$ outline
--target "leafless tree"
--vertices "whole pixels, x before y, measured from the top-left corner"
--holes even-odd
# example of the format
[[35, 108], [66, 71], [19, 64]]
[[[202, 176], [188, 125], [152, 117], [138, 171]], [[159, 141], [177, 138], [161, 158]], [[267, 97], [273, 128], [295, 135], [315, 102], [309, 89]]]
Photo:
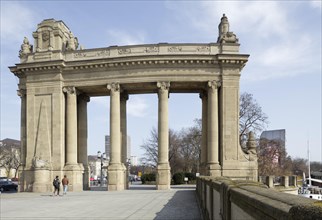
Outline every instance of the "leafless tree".
[[244, 149], [245, 147], [246, 140], [247, 134], [251, 131], [252, 131], [256, 134], [264, 129], [268, 123], [268, 118], [264, 112], [263, 112], [261, 107], [253, 97], [253, 95], [249, 93], [245, 92], [241, 94], [240, 99], [239, 125], [240, 137], [240, 144]]
[[0, 147], [0, 167], [4, 168], [8, 178], [11, 170], [14, 170], [14, 177], [17, 177], [18, 170], [21, 165], [20, 154], [20, 148], [9, 143], [3, 142], [1, 146]]

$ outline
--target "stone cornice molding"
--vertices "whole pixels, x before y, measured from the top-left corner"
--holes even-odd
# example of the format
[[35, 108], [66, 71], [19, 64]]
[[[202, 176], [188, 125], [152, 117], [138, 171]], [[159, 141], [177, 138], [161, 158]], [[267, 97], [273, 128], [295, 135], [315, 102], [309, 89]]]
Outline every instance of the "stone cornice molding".
[[70, 95], [77, 95], [78, 93], [77, 89], [73, 86], [67, 86], [63, 87], [63, 92]]
[[108, 90], [110, 90], [114, 92], [120, 92], [121, 88], [120, 89], [120, 84], [118, 82], [115, 82], [107, 84], [107, 86], [106, 86]]
[[219, 81], [208, 81], [208, 89], [214, 90], [219, 88], [221, 86], [221, 82]]

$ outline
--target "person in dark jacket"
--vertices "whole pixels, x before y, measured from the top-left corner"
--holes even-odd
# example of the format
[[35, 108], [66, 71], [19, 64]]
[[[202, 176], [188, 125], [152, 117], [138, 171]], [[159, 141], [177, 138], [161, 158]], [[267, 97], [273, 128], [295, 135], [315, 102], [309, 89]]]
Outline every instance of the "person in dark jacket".
[[54, 189], [53, 196], [55, 196], [56, 191], [58, 196], [59, 196], [60, 187], [60, 183], [59, 176], [55, 176], [57, 177], [53, 180], [53, 183]]

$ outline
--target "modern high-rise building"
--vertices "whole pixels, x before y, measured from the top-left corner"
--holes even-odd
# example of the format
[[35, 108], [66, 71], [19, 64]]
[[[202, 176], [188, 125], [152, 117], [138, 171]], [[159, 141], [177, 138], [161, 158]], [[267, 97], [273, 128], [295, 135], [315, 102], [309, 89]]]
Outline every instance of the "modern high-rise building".
[[[105, 137], [105, 149], [106, 157], [107, 155], [110, 159], [110, 137], [111, 136], [107, 135]], [[130, 158], [131, 156], [131, 140], [130, 136], [127, 136], [127, 153], [126, 158]]]

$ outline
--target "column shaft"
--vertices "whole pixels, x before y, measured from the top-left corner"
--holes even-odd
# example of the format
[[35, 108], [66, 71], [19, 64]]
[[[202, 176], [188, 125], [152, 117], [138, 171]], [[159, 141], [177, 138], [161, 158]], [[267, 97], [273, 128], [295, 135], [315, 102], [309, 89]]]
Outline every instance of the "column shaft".
[[24, 166], [26, 162], [26, 90], [24, 89], [20, 89], [19, 91], [18, 89], [18, 94], [21, 98], [21, 132], [20, 136], [21, 142], [21, 152], [20, 154], [21, 164]]
[[210, 170], [219, 168], [219, 157], [218, 153], [219, 149], [219, 133], [218, 126], [219, 128], [218, 119], [218, 93], [217, 89], [220, 85], [220, 83], [219, 82], [211, 81], [212, 82], [208, 82], [208, 122], [207, 126], [208, 130], [207, 140], [208, 138], [207, 145], [207, 156], [208, 154], [207, 161], [209, 167], [210, 165]]
[[159, 107], [158, 114], [158, 164], [164, 164], [169, 163], [168, 159], [169, 143], [169, 137], [168, 116], [168, 99], [169, 93], [167, 85], [161, 86], [163, 87], [160, 87], [158, 95], [159, 95], [159, 104], [158, 109]]
[[202, 121], [201, 146], [201, 153], [200, 157], [201, 169], [201, 174], [204, 175], [206, 174], [205, 167], [206, 169], [207, 159], [207, 122], [208, 98], [206, 93], [204, 92], [200, 94], [200, 96], [202, 99]]
[[110, 96], [110, 136], [111, 158], [110, 164], [117, 164], [121, 163], [121, 140], [120, 129], [121, 131], [120, 122], [120, 97], [119, 84], [111, 84], [112, 87], [110, 91], [111, 91]]
[[78, 122], [77, 121], [78, 129], [78, 161], [84, 165], [88, 165], [87, 148], [87, 139], [88, 135], [87, 128], [87, 102], [89, 102], [89, 97], [83, 94], [79, 96], [78, 101], [78, 116], [77, 114]]
[[66, 164], [77, 164], [77, 96], [75, 87], [65, 87], [64, 90], [66, 93], [67, 98], [66, 109]]
[[157, 178], [157, 190], [166, 190], [170, 189], [170, 181], [171, 183], [170, 172], [169, 159], [168, 155], [169, 151], [169, 138], [168, 115], [168, 102], [170, 82], [158, 82], [157, 87], [159, 88], [158, 95], [159, 99], [158, 114], [158, 155]]
[[125, 164], [126, 164], [127, 160], [127, 157], [131, 155], [127, 155], [127, 119], [126, 114], [127, 110], [126, 107], [126, 103], [128, 99], [128, 94], [124, 93], [122, 93], [121, 98], [121, 104], [120, 108], [121, 114], [121, 131], [122, 139], [121, 146], [122, 144], [121, 162]]

